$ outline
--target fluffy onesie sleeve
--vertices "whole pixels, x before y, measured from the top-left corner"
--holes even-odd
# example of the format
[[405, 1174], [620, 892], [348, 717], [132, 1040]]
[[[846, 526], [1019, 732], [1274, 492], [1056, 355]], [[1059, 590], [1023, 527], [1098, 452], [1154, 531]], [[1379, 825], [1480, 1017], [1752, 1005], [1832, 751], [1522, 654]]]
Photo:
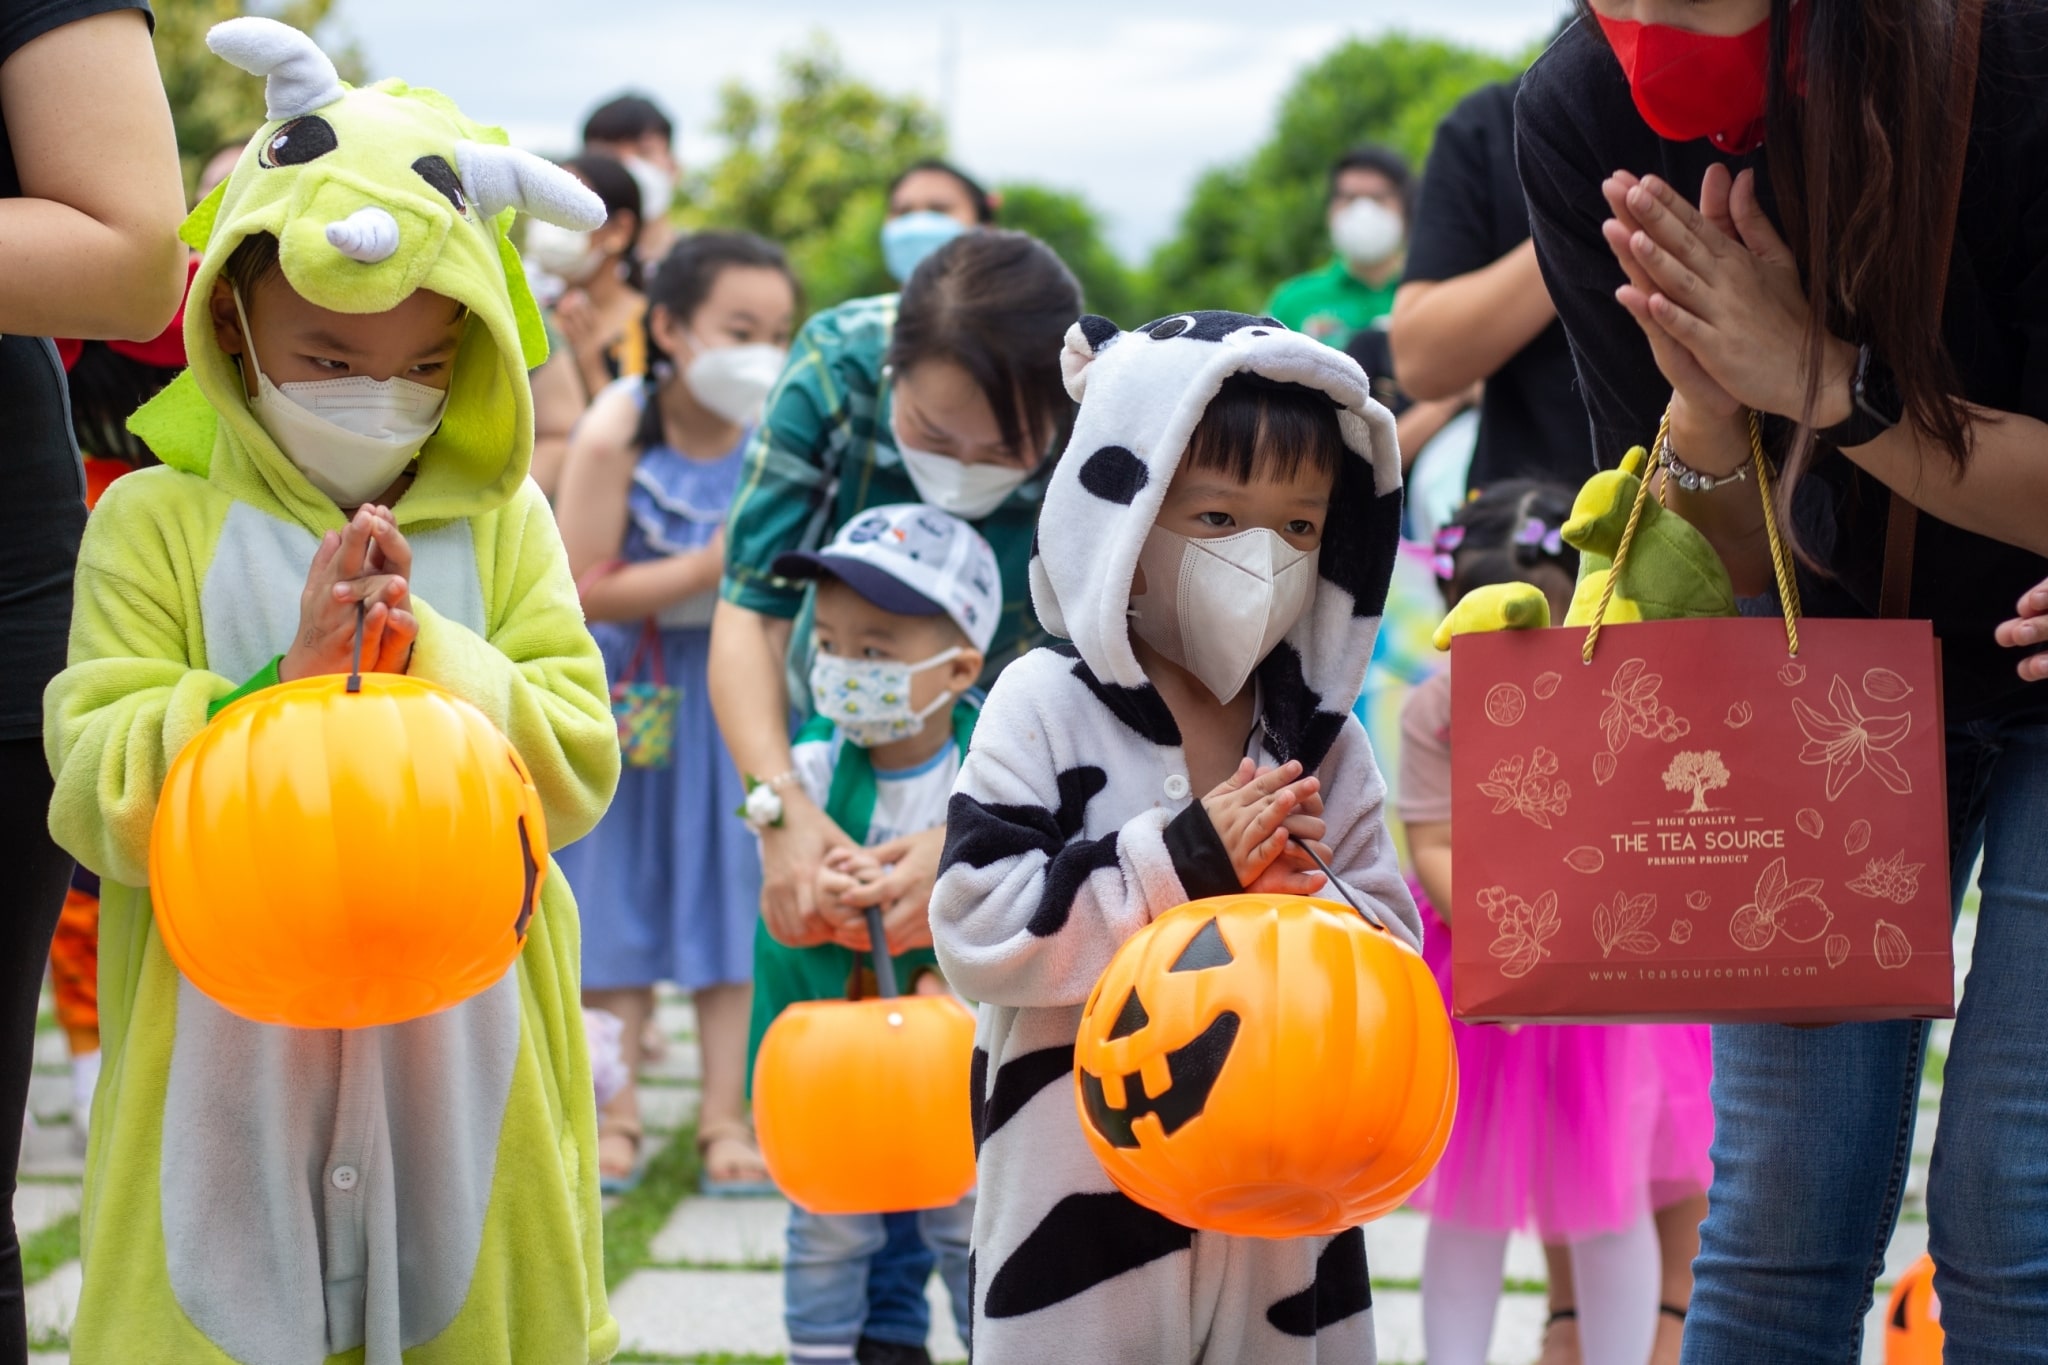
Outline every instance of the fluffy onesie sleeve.
[[946, 980], [967, 998], [996, 1005], [1041, 1007], [1081, 1005], [1119, 946], [1158, 914], [1191, 898], [1168, 841], [1173, 812], [1149, 806], [1116, 825], [1092, 806], [1111, 784], [1106, 769], [1083, 758], [1089, 709], [1060, 688], [1069, 671], [1051, 651], [1038, 651], [1006, 669], [987, 700], [949, 806], [946, 845], [930, 908], [935, 946]]
[[445, 687], [478, 707], [512, 742], [536, 784], [546, 814], [550, 847], [557, 850], [590, 832], [610, 802], [620, 772], [620, 753], [600, 651], [587, 629], [556, 524], [540, 489], [528, 480], [505, 508], [473, 522], [488, 639], [444, 616], [416, 595], [412, 605], [420, 626], [409, 673]]
[[56, 841], [88, 869], [125, 886], [146, 886], [150, 834], [163, 781], [176, 753], [206, 725], [209, 704], [232, 693], [241, 682], [207, 671], [197, 586], [205, 576], [190, 547], [211, 543], [220, 510], [199, 494], [199, 481], [172, 469], [142, 470], [111, 485], [88, 521], [77, 563], [67, 668], [45, 689], [45, 749], [55, 782], [48, 823]]
[[[1332, 855], [1330, 866], [1359, 907], [1419, 951], [1422, 941], [1420, 918], [1403, 874], [1388, 826], [1387, 788], [1364, 730], [1356, 718], [1348, 718], [1327, 755], [1317, 769], [1325, 802], [1325, 818]], [[1318, 894], [1328, 899], [1342, 899], [1332, 887]]]

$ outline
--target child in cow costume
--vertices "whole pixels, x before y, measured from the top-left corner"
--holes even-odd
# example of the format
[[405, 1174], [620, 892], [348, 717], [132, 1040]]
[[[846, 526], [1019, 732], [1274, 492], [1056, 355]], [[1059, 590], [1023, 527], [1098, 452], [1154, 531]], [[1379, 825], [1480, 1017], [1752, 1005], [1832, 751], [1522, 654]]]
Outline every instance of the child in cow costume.
[[974, 1061], [980, 1192], [973, 1241], [974, 1346], [979, 1365], [1086, 1360], [1261, 1365], [1375, 1360], [1363, 1234], [1272, 1242], [1190, 1230], [1119, 1194], [1084, 1143], [1070, 1078], [1082, 1005], [1118, 947], [1162, 912], [1191, 899], [1246, 890], [1333, 894], [1299, 843], [1313, 842], [1354, 901], [1412, 944], [1420, 930], [1384, 821], [1385, 786], [1352, 708], [1371, 653], [1399, 536], [1400, 468], [1393, 423], [1354, 360], [1264, 318], [1209, 311], [1169, 318], [1130, 333], [1090, 316], [1069, 331], [1063, 369], [1081, 407], [1072, 441], [1047, 491], [1032, 568], [1033, 603], [1045, 627], [1072, 643], [1037, 650], [1007, 668], [987, 701], [949, 810], [947, 847], [931, 909], [936, 949], [950, 982], [983, 1005]]

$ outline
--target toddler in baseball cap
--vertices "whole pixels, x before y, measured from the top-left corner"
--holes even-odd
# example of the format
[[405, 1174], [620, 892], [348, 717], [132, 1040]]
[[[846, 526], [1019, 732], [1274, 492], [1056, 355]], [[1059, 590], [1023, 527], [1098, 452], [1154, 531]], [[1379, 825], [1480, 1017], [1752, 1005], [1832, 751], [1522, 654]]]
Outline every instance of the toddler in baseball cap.
[[[833, 722], [847, 741], [872, 750], [924, 735], [927, 721], [958, 699], [979, 674], [1001, 610], [1001, 578], [993, 550], [975, 529], [955, 516], [926, 504], [897, 504], [868, 509], [853, 519], [821, 551], [788, 553], [775, 559], [771, 571], [788, 580], [817, 580], [811, 683], [816, 712]], [[876, 762], [888, 767], [895, 758], [918, 760], [930, 755], [876, 754]]]

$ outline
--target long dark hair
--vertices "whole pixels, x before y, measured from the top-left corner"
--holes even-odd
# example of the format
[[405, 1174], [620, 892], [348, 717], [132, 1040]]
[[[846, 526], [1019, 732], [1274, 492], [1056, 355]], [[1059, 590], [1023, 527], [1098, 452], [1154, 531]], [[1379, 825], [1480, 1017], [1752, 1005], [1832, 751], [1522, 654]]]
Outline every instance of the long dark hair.
[[674, 361], [654, 337], [653, 310], [659, 306], [673, 321], [685, 327], [709, 295], [723, 270], [738, 267], [768, 268], [781, 272], [789, 281], [801, 311], [802, 290], [780, 246], [753, 233], [707, 231], [680, 238], [656, 266], [645, 290], [647, 309], [643, 322], [649, 363], [643, 380], [644, 400], [634, 439], [636, 449], [647, 450], [665, 440], [657, 397], [660, 384], [675, 374]]
[[[633, 218], [635, 239], [645, 221], [639, 184], [619, 160], [603, 153], [587, 152], [561, 160], [559, 164], [577, 176], [598, 196], [605, 206], [608, 226], [620, 213], [630, 213]], [[630, 239], [621, 257], [627, 283], [637, 291], [644, 285], [638, 260]]]
[[1081, 316], [1082, 292], [1073, 274], [1048, 246], [1021, 232], [985, 228], [954, 238], [921, 262], [903, 289], [887, 358], [888, 366], [900, 376], [926, 360], [945, 360], [964, 368], [992, 409], [1005, 446], [1024, 453], [1042, 434], [1051, 436], [1051, 449], [1063, 444], [1075, 411], [1060, 372], [1059, 358], [1066, 330]]
[[1929, 281], [1928, 272], [1944, 255], [1957, 210], [1952, 159], [1959, 155], [1972, 92], [1952, 88], [1951, 37], [1957, 6], [1977, 0], [1805, 0], [1795, 21], [1792, 0], [1772, 0], [1766, 143], [1770, 175], [1788, 239], [1798, 258], [1814, 314], [1806, 339], [1808, 382], [1801, 430], [1786, 463], [1779, 494], [1787, 528], [1793, 490], [1815, 456], [1811, 425], [1826, 340], [1831, 333], [1874, 348], [1895, 375], [1906, 421], [1944, 452], [1960, 474], [1971, 456], [1970, 416], [1941, 328], [1947, 281]]

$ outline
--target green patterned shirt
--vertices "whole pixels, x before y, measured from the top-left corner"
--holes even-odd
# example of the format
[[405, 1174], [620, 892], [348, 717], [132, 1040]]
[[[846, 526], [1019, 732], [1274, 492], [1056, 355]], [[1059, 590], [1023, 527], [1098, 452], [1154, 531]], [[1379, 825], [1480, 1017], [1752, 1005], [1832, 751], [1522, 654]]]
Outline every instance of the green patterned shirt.
[[[818, 549], [859, 512], [878, 505], [922, 502], [897, 451], [882, 372], [897, 309], [896, 294], [850, 301], [810, 318], [793, 343], [788, 364], [769, 397], [727, 520], [722, 599], [770, 617], [796, 620], [789, 666], [792, 703], [809, 712], [810, 585], [777, 579], [769, 568], [783, 552]], [[974, 525], [991, 542], [1002, 574], [1004, 605], [981, 682], [987, 687], [1005, 664], [1047, 640], [1030, 608], [1027, 569], [1048, 467]]]

